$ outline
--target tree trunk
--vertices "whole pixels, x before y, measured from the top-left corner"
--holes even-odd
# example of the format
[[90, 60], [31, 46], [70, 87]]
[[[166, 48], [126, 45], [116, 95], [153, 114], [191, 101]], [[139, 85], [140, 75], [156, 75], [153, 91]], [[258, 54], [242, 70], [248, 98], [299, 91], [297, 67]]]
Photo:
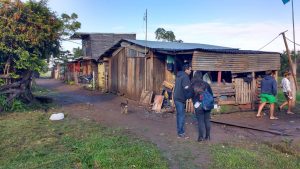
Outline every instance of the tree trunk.
[[10, 55], [7, 60], [5, 65], [4, 69], [3, 73], [4, 71], [4, 75], [8, 75], [10, 71], [11, 59]]
[[[31, 89], [31, 84], [33, 71], [25, 71], [21, 80], [13, 83], [4, 85], [0, 87], [0, 95], [5, 95], [6, 97], [5, 105], [11, 106], [12, 102], [13, 104], [14, 99], [20, 99], [25, 102], [29, 103], [33, 101], [34, 99]], [[0, 112], [2, 112], [4, 108], [0, 106]]]

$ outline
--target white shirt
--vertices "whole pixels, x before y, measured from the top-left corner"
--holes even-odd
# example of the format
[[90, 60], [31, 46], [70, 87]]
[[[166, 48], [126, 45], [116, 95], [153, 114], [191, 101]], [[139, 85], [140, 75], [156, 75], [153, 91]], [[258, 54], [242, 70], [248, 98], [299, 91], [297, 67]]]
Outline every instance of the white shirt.
[[284, 77], [281, 82], [282, 88], [283, 88], [283, 92], [291, 92], [291, 90], [290, 81], [286, 78]]

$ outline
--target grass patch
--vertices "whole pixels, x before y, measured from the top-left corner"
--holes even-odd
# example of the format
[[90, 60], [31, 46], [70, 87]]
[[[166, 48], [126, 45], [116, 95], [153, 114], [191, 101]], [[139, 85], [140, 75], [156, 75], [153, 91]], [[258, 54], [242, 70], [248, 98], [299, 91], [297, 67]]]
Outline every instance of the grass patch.
[[255, 169], [259, 168], [270, 169], [295, 169], [300, 168], [300, 157], [296, 155], [290, 155], [277, 150], [267, 145], [261, 144], [252, 144], [236, 145], [220, 144], [218, 145], [214, 145], [211, 147], [213, 159], [213, 161], [210, 168], [217, 169], [241, 169], [239, 168], [248, 169]]
[[218, 109], [212, 109], [212, 112], [211, 112], [213, 115], [224, 114], [237, 111], [241, 110], [237, 107], [239, 106], [229, 105], [220, 105], [220, 108]]
[[158, 149], [153, 145], [131, 136], [123, 131], [118, 129], [113, 129], [105, 128], [94, 122], [88, 121], [78, 120], [67, 118], [62, 121], [52, 122], [48, 120], [49, 115], [37, 112], [30, 112], [28, 113], [13, 113], [0, 116], [0, 147], [1, 151], [0, 158], [0, 168], [6, 169], [23, 168], [113, 168], [168, 168], [167, 162], [162, 157]]
[[35, 85], [32, 87], [32, 91], [33, 95], [38, 96], [44, 96], [49, 95], [49, 94], [51, 91], [45, 88]]
[[[284, 95], [282, 91], [278, 91], [277, 98], [279, 102], [285, 102], [286, 100]], [[300, 91], [297, 91], [296, 96], [296, 101], [299, 102], [300, 100]]]

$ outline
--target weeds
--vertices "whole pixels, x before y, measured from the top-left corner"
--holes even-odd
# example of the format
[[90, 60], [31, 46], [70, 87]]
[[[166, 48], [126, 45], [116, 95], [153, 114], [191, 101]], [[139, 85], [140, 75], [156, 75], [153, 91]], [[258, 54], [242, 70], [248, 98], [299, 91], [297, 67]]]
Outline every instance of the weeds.
[[0, 107], [2, 107], [3, 111], [6, 112], [14, 112], [12, 111], [18, 112], [26, 110], [26, 108], [27, 106], [21, 101], [17, 99], [14, 99], [11, 104], [12, 105], [7, 104], [7, 97], [4, 95], [0, 95]]

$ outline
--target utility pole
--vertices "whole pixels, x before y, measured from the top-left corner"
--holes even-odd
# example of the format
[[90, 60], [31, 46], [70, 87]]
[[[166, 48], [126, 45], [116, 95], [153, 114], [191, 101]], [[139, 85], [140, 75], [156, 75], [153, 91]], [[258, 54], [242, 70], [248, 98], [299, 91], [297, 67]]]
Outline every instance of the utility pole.
[[297, 69], [297, 62], [296, 47], [295, 35], [295, 31], [294, 16], [294, 5], [293, 0], [292, 1], [292, 16], [293, 30], [293, 38], [294, 44], [293, 42], [294, 48], [294, 58], [295, 68], [295, 72]]
[[144, 18], [146, 25], [145, 41], [145, 50], [144, 59], [145, 57], [144, 64], [145, 65], [144, 68], [145, 68], [144, 71], [144, 77], [145, 75], [144, 80], [144, 90], [147, 91], [147, 55], [146, 57], [147, 53], [147, 22], [148, 18], [147, 13], [147, 8], [145, 14]]
[[284, 42], [286, 49], [288, 59], [291, 73], [292, 73], [292, 77], [293, 77], [291, 80], [291, 87], [293, 99], [292, 101], [292, 105], [293, 107], [295, 106], [296, 98], [297, 84], [297, 80], [295, 71], [296, 71], [295, 67], [296, 63], [293, 63], [289, 49], [287, 43], [285, 35], [286, 30], [285, 32], [280, 33], [283, 37]]

